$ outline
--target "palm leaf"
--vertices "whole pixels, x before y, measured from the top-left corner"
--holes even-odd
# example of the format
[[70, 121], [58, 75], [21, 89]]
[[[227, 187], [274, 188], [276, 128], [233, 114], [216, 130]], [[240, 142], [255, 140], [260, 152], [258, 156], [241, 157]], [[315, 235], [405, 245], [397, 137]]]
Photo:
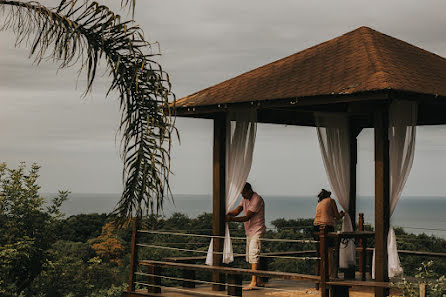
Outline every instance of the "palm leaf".
[[[124, 162], [123, 171], [124, 191], [113, 213], [121, 225], [131, 217], [162, 211], [164, 197], [171, 198], [171, 194], [168, 179], [170, 172], [170, 149], [172, 132], [177, 132], [174, 127], [174, 111], [169, 104], [170, 99], [174, 100], [168, 75], [163, 70], [160, 64], [154, 60], [159, 53], [152, 51], [153, 46], [144, 39], [142, 30], [132, 21], [121, 21], [121, 17], [115, 14], [107, 7], [92, 1], [78, 0], [62, 0], [57, 8], [48, 8], [37, 2], [8, 1], [0, 0], [0, 7], [3, 24], [1, 30], [13, 29], [17, 37], [17, 45], [24, 43], [30, 47], [32, 56], [36, 63], [49, 59], [57, 63], [62, 68], [78, 65], [80, 73], [86, 73], [87, 81], [86, 93], [92, 90], [100, 60], [105, 59], [108, 73], [112, 79], [107, 95], [118, 90], [121, 110], [120, 130], [122, 134], [121, 147], [121, 156]], [[122, 0], [123, 5], [131, 4], [134, 8], [134, 0]]]

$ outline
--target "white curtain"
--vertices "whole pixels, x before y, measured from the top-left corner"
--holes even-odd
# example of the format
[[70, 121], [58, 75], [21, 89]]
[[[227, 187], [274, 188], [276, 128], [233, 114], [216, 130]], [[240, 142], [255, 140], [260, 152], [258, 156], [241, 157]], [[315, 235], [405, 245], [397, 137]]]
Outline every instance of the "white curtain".
[[[227, 119], [226, 146], [226, 213], [232, 210], [247, 180], [251, 167], [257, 127], [256, 118], [256, 110], [251, 109], [247, 110], [229, 112]], [[233, 253], [232, 244], [229, 231], [228, 223], [226, 223], [225, 230], [223, 257], [223, 263], [229, 263], [233, 261]], [[211, 240], [206, 259], [206, 264], [212, 265], [213, 245], [213, 240]]]
[[[415, 149], [416, 129], [418, 107], [416, 102], [399, 100], [392, 103], [389, 112], [389, 154], [390, 188], [390, 217], [392, 216], [412, 167]], [[389, 277], [393, 277], [399, 274], [403, 271], [398, 256], [395, 232], [392, 226], [389, 227], [387, 247], [388, 251], [388, 273]], [[375, 277], [375, 263], [373, 254], [373, 263], [372, 276]]]
[[[347, 117], [343, 115], [338, 115], [319, 113], [315, 113], [318, 137], [323, 161], [329, 181], [335, 196], [345, 212], [345, 216], [343, 220], [342, 227], [342, 232], [349, 232], [353, 231], [352, 222], [349, 213], [350, 169], [350, 137], [349, 122]], [[343, 269], [355, 264], [356, 250], [353, 240], [349, 240], [346, 245], [341, 245], [340, 250], [339, 266]]]

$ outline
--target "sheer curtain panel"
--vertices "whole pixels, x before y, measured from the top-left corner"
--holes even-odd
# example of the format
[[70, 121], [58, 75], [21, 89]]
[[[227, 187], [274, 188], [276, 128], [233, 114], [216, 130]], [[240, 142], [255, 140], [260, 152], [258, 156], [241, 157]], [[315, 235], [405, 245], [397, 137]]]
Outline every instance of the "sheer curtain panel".
[[[251, 167], [257, 127], [256, 119], [256, 110], [253, 109], [229, 112], [227, 118], [228, 122], [226, 134], [227, 143], [226, 144], [226, 196], [226, 213], [230, 211], [234, 206], [247, 180]], [[223, 263], [229, 263], [233, 261], [233, 252], [228, 223], [226, 223], [225, 230], [223, 257]], [[213, 240], [211, 240], [206, 259], [206, 264], [212, 265], [213, 247]]]
[[[416, 102], [410, 101], [398, 100], [391, 103], [389, 114], [389, 153], [390, 187], [390, 217], [392, 216], [402, 192], [412, 167], [414, 157], [415, 147], [418, 106]], [[403, 272], [398, 256], [395, 232], [391, 224], [388, 235], [388, 273], [389, 277], [393, 277]], [[375, 272], [373, 259], [373, 266], [372, 273], [374, 278]]]
[[[344, 115], [337, 115], [321, 113], [315, 113], [318, 137], [323, 161], [332, 190], [340, 205], [345, 210], [345, 216], [342, 225], [342, 231], [345, 232], [353, 231], [352, 223], [349, 212], [350, 175], [350, 134], [349, 119]], [[346, 268], [355, 264], [356, 249], [353, 240], [349, 240], [346, 245], [341, 245], [340, 250], [339, 267]]]

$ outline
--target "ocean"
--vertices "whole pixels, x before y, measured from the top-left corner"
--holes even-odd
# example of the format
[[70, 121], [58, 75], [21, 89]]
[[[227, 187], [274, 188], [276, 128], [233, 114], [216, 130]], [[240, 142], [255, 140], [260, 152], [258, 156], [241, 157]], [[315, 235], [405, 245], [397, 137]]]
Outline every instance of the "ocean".
[[[401, 197], [391, 220], [391, 225], [402, 227], [408, 232], [417, 234], [424, 233], [431, 235], [435, 235], [446, 239], [446, 197], [411, 197]], [[270, 222], [278, 218], [294, 219], [297, 218], [313, 218], [316, 205], [316, 198], [307, 196], [298, 196], [294, 197], [282, 196], [262, 195], [265, 202], [265, 215], [268, 226], [271, 227]], [[120, 194], [83, 194], [71, 193], [68, 200], [63, 204], [61, 209], [67, 216], [84, 213], [109, 213], [113, 209], [120, 197]], [[174, 196], [174, 203], [166, 201], [164, 207], [164, 215], [169, 216], [175, 212], [181, 212], [191, 217], [195, 217], [205, 212], [212, 212], [212, 200], [210, 195], [184, 195], [178, 194]], [[359, 196], [357, 202], [357, 213], [364, 212], [365, 222], [373, 225], [374, 219], [374, 204], [373, 197]], [[44, 194], [43, 197], [52, 198], [55, 194]]]

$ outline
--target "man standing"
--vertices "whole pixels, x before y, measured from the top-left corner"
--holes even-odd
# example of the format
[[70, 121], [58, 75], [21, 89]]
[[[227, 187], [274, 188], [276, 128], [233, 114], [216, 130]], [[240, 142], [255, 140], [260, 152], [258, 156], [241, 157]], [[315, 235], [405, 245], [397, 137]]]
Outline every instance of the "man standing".
[[[226, 221], [243, 222], [245, 229], [247, 239], [246, 244], [246, 261], [252, 264], [252, 270], [257, 270], [260, 256], [261, 243], [259, 238], [264, 234], [266, 229], [265, 225], [264, 204], [263, 198], [254, 191], [249, 183], [246, 183], [241, 193], [243, 198], [240, 204], [226, 215]], [[254, 276], [253, 274], [251, 284], [244, 290], [250, 290], [257, 286], [261, 286], [260, 277]], [[237, 217], [243, 209], [245, 215]]]

